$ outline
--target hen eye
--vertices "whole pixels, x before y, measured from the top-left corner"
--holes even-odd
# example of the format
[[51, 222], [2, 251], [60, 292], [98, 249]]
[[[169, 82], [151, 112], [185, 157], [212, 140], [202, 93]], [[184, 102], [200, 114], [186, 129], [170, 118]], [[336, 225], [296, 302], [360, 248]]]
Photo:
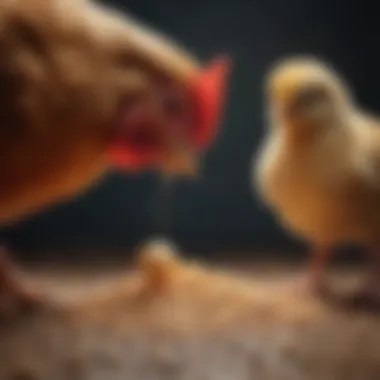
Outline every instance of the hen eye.
[[177, 97], [173, 95], [169, 96], [167, 96], [164, 100], [164, 107], [167, 112], [172, 115], [176, 115], [180, 113], [182, 110], [182, 104], [181, 100]]
[[171, 89], [167, 91], [166, 92], [162, 98], [163, 100], [163, 107], [167, 114], [173, 116], [179, 116], [186, 112], [187, 106], [186, 96], [180, 91], [175, 90], [177, 89]]

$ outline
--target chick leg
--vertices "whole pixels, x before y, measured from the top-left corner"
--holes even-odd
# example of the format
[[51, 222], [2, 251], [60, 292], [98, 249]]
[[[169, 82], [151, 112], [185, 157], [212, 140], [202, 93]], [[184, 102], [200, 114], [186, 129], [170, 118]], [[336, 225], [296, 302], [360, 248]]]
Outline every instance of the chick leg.
[[312, 250], [309, 262], [307, 271], [301, 283], [300, 289], [301, 293], [309, 295], [319, 295], [327, 291], [327, 285], [325, 269], [327, 265], [331, 255], [331, 247], [327, 245], [316, 245]]

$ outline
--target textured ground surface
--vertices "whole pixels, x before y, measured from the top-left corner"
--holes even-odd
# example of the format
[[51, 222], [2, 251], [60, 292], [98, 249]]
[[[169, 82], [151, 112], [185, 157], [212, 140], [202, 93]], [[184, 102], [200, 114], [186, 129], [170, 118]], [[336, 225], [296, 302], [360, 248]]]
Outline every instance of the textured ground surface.
[[[47, 294], [46, 299], [26, 305], [11, 291], [0, 299], [0, 380], [126, 380], [331, 380], [380, 380], [380, 317], [346, 311], [296, 294], [292, 285], [298, 271], [269, 266], [257, 268], [230, 269], [231, 273], [196, 266], [173, 259], [153, 255], [142, 258], [140, 264], [132, 273], [122, 270], [66, 274], [59, 271], [47, 271], [32, 276]], [[352, 283], [350, 276], [337, 276], [343, 282]]]

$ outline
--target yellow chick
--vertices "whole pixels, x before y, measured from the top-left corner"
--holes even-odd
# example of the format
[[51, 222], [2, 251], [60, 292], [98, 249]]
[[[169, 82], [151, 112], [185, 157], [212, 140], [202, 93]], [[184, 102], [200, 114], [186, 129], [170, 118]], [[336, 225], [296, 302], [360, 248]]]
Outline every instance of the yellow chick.
[[380, 243], [380, 121], [363, 111], [355, 102], [346, 84], [332, 68], [316, 59], [307, 57], [288, 59], [275, 66], [268, 76], [266, 86], [269, 126], [255, 165], [255, 183], [262, 198], [288, 231], [305, 240], [313, 246], [313, 250], [307, 281], [309, 291], [319, 291], [326, 285], [324, 270], [334, 245], [350, 243], [362, 244], [373, 252], [374, 269], [368, 285], [356, 295], [356, 299], [380, 306], [380, 252], [376, 252]]

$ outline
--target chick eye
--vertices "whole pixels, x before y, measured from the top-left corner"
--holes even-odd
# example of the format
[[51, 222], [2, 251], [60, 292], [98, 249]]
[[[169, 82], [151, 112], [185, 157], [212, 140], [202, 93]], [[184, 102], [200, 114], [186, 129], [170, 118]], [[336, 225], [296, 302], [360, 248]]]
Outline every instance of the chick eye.
[[311, 88], [306, 88], [300, 91], [297, 97], [296, 102], [299, 107], [307, 107], [311, 106], [324, 99], [325, 95], [325, 93], [322, 88], [316, 87], [309, 87]]

